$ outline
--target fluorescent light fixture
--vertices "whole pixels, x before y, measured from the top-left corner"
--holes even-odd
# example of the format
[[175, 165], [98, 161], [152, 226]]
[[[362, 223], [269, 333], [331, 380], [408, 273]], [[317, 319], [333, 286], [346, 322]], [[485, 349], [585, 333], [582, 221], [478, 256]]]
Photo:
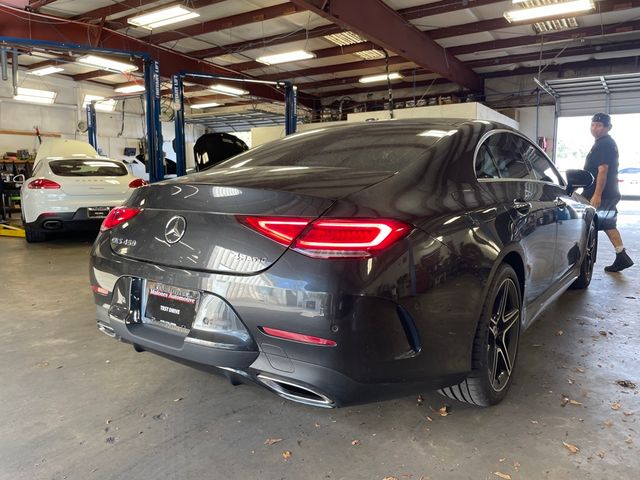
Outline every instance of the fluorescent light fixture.
[[108, 70], [111, 70], [121, 72], [128, 72], [133, 71], [138, 69], [138, 67], [134, 65], [105, 58], [93, 55], [86, 55], [79, 58], [77, 62], [84, 65], [96, 67]]
[[550, 4], [536, 7], [511, 10], [504, 13], [504, 17], [510, 22], [518, 22], [547, 17], [561, 17], [570, 14], [587, 11], [594, 9], [594, 5], [593, 0], [573, 0], [565, 2]]
[[39, 76], [43, 76], [56, 73], [63, 71], [64, 71], [64, 69], [59, 67], [53, 66], [45, 66], [47, 67], [43, 67], [28, 71], [27, 70], [27, 74]]
[[210, 102], [208, 103], [194, 104], [190, 105], [192, 109], [201, 109], [220, 106], [224, 104], [222, 104], [214, 102]]
[[138, 84], [134, 84], [134, 85], [123, 86], [121, 87], [115, 88], [115, 92], [127, 94], [140, 92], [144, 92], [146, 88], [142, 85]]
[[[374, 75], [361, 77], [359, 80], [360, 83], [370, 83], [383, 81], [387, 81], [387, 74], [380, 74], [378, 75]], [[397, 72], [393, 72], [388, 75], [388, 79], [391, 80], [402, 79], [403, 77]]]
[[95, 110], [97, 111], [110, 112], [114, 111], [117, 103], [114, 99], [105, 100], [103, 96], [96, 95], [86, 94], [83, 101], [83, 110], [90, 102], [95, 101]]
[[248, 95], [249, 91], [238, 88], [232, 87], [222, 84], [216, 84], [207, 88], [212, 91], [216, 93], [233, 96]]
[[268, 65], [278, 64], [283, 63], [310, 59], [315, 58], [316, 55], [313, 53], [301, 50], [297, 50], [280, 54], [270, 55], [260, 57], [255, 60]]
[[324, 38], [333, 43], [337, 45], [342, 46], [350, 45], [360, 43], [366, 41], [356, 33], [349, 31], [345, 31], [334, 34], [326, 35], [325, 34]]
[[18, 87], [17, 92], [18, 94], [13, 97], [15, 100], [33, 103], [46, 104], [53, 104], [55, 100], [57, 94], [56, 92]]
[[200, 16], [201, 15], [191, 10], [180, 5], [175, 5], [170, 7], [161, 9], [148, 13], [130, 18], [126, 21], [130, 24], [148, 29], [152, 29], [192, 19]]

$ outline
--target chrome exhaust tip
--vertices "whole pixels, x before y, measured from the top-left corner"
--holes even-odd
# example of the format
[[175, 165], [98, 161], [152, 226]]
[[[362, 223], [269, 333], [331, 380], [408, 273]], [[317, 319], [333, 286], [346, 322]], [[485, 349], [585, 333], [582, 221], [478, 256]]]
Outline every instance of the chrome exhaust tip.
[[115, 331], [112, 326], [102, 321], [97, 321], [97, 326], [98, 330], [111, 337], [115, 339], [116, 335]]
[[296, 402], [311, 406], [326, 408], [336, 408], [335, 402], [326, 396], [308, 387], [297, 384], [290, 381], [274, 378], [264, 374], [257, 374], [257, 380], [283, 398]]

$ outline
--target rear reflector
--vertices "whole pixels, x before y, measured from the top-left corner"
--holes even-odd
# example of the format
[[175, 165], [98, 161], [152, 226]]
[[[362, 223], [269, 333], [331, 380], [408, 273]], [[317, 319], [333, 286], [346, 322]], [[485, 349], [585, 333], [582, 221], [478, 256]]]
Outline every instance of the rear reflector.
[[97, 285], [91, 285], [91, 287], [92, 291], [96, 293], [101, 295], [106, 296], [109, 294], [109, 291]]
[[403, 222], [394, 219], [334, 218], [321, 218], [311, 222], [310, 219], [300, 218], [274, 217], [238, 217], [239, 221], [277, 242], [290, 247], [302, 254], [316, 258], [366, 258], [375, 255], [388, 248], [409, 233], [414, 228]]
[[129, 220], [139, 214], [142, 210], [138, 208], [134, 207], [126, 207], [122, 206], [113, 208], [105, 218], [101, 226], [100, 231], [103, 232], [113, 228]]
[[58, 183], [52, 180], [44, 178], [38, 178], [28, 183], [27, 188], [30, 189], [59, 189], [62, 187]]
[[318, 337], [296, 333], [267, 327], [260, 327], [262, 331], [268, 335], [289, 340], [305, 343], [324, 346], [336, 346], [337, 344], [335, 341]]
[[135, 179], [128, 184], [129, 188], [137, 188], [141, 187], [149, 185], [148, 184], [148, 182], [142, 179], [138, 178]]

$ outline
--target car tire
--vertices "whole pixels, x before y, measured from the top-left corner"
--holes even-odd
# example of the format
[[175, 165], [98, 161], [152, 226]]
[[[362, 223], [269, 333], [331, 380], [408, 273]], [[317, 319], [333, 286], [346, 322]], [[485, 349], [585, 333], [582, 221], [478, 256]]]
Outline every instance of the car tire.
[[504, 399], [510, 386], [517, 356], [522, 314], [521, 292], [518, 278], [511, 265], [501, 264], [493, 278], [481, 314], [473, 344], [472, 361], [472, 370], [466, 379], [460, 384], [438, 390], [442, 395], [477, 406], [489, 406], [497, 404]]
[[596, 260], [598, 240], [597, 230], [594, 223], [592, 222], [589, 228], [586, 245], [586, 250], [580, 266], [580, 273], [577, 279], [570, 285], [569, 289], [583, 289], [588, 287], [591, 281], [595, 262]]
[[46, 240], [46, 233], [42, 230], [31, 226], [25, 223], [25, 238], [28, 243], [33, 243], [42, 242]]

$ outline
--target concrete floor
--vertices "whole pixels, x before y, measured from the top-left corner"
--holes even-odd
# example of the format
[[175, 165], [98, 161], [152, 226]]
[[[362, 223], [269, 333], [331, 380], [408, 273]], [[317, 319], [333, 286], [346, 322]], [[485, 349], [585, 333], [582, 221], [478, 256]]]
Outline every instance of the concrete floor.
[[[620, 208], [628, 214], [621, 218], [621, 232], [638, 265], [620, 274], [605, 274], [601, 269], [613, 259], [613, 251], [602, 233], [597, 271], [589, 290], [568, 292], [522, 337], [516, 377], [507, 400], [495, 408], [478, 409], [451, 401], [432, 392], [424, 392], [422, 405], [416, 397], [338, 410], [322, 410], [286, 402], [264, 390], [249, 386], [233, 387], [223, 378], [206, 374], [145, 352], [141, 354], [95, 330], [94, 309], [88, 285], [88, 255], [92, 238], [65, 238], [29, 246], [22, 239], [0, 238], [0, 380], [0, 479], [59, 479], [385, 479], [411, 480], [426, 479], [543, 479], [634, 479], [640, 476], [640, 388], [625, 388], [615, 384], [618, 379], [640, 384], [640, 203], [625, 202]], [[449, 416], [440, 416], [436, 411], [448, 403]], [[580, 449], [572, 454], [564, 443]], [[282, 439], [269, 446], [267, 439]]]

